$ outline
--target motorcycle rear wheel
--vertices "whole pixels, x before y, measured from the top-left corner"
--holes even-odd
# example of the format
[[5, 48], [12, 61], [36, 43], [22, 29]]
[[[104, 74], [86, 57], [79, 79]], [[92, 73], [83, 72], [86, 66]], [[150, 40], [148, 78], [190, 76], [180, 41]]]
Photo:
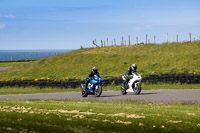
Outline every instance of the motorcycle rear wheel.
[[[102, 85], [97, 85], [99, 86], [95, 86], [95, 93], [96, 97], [100, 97], [102, 92]], [[97, 87], [99, 88], [96, 88]]]

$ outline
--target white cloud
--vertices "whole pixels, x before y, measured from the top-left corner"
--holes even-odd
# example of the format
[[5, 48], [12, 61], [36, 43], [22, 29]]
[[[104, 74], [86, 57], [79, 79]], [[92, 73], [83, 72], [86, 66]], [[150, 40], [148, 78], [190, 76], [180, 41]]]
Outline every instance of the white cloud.
[[17, 17], [13, 15], [1, 15], [0, 13], [0, 18], [2, 18], [13, 19]]
[[4, 29], [6, 25], [4, 24], [0, 24], [0, 29]]

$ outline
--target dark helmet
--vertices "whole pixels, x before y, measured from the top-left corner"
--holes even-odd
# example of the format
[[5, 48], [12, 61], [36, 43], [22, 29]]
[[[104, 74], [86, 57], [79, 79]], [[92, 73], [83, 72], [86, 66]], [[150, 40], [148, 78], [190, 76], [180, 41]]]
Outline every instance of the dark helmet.
[[137, 65], [136, 64], [132, 64], [131, 67], [132, 70], [136, 71], [137, 69]]
[[92, 69], [93, 72], [96, 73], [98, 72], [98, 69], [95, 65]]

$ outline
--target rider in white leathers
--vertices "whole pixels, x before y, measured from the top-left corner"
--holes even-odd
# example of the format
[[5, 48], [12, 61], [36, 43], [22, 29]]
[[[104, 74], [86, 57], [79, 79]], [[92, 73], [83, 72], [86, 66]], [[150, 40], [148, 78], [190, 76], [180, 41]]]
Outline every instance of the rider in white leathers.
[[131, 67], [128, 68], [124, 76], [125, 79], [123, 83], [123, 89], [125, 89], [125, 85], [129, 82], [130, 78], [132, 78], [133, 72], [137, 72], [137, 65], [136, 64], [132, 64]]

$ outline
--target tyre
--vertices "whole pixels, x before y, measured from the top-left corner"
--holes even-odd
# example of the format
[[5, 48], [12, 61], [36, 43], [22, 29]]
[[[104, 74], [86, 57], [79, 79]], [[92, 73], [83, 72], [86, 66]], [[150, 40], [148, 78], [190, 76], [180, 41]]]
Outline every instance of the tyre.
[[87, 97], [88, 95], [87, 88], [85, 91], [85, 85], [83, 84], [81, 84], [82, 93], [82, 97]]
[[100, 97], [102, 92], [102, 85], [96, 85], [95, 88], [95, 93], [96, 97]]
[[120, 91], [122, 95], [126, 95], [127, 93], [125, 88], [123, 86], [122, 88], [123, 84], [122, 84], [120, 90]]
[[141, 90], [141, 83], [139, 82], [134, 84], [136, 85], [133, 87], [133, 90], [136, 95], [140, 94]]

